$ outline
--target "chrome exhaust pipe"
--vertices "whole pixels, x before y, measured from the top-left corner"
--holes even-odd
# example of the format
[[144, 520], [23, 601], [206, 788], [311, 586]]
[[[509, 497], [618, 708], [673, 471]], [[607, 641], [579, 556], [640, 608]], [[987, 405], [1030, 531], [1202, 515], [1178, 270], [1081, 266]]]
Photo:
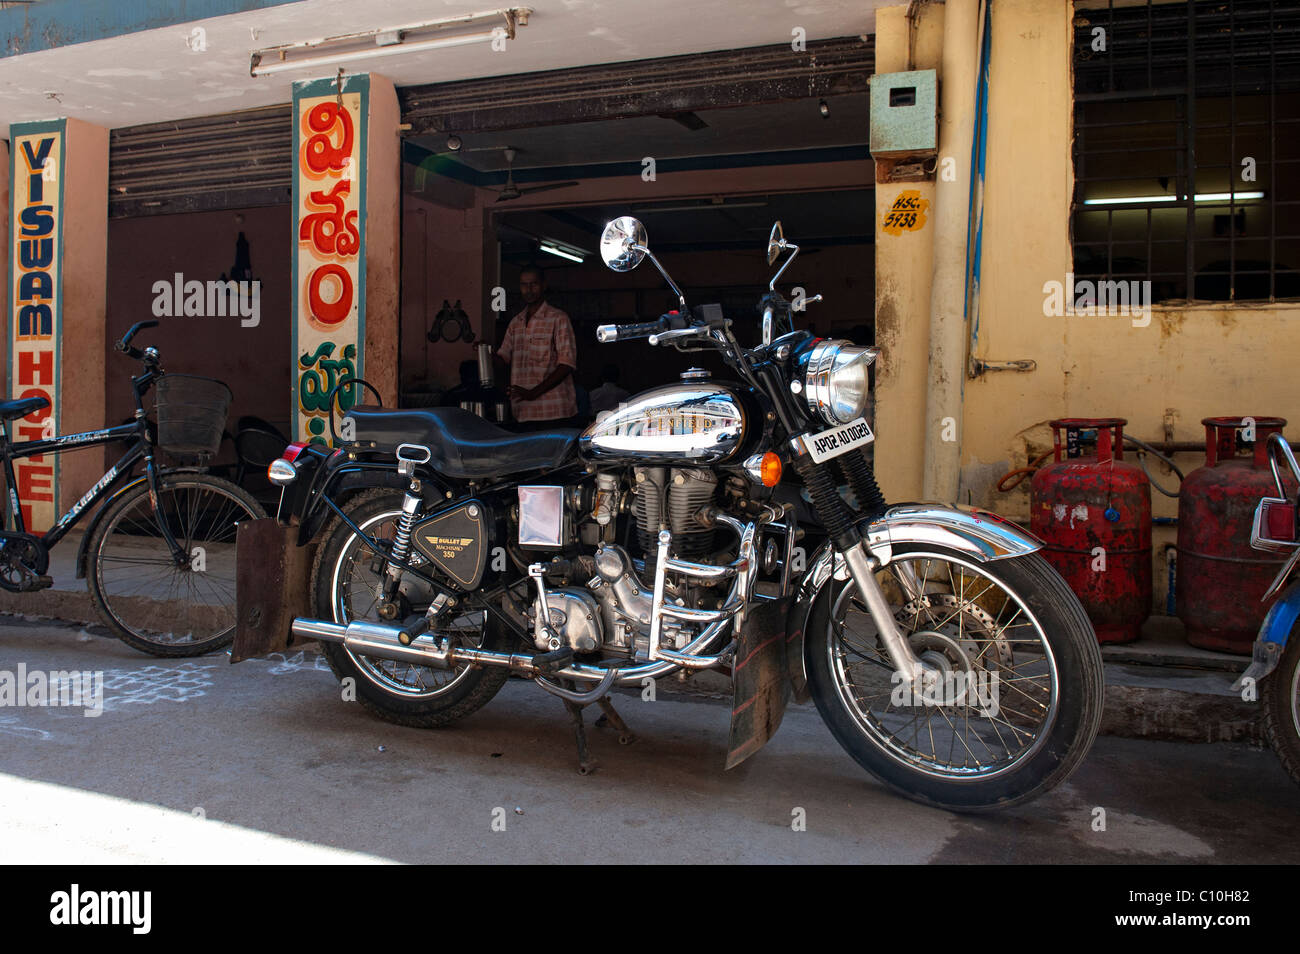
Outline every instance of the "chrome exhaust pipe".
[[[534, 656], [498, 652], [468, 647], [454, 647], [445, 639], [439, 644], [423, 639], [404, 646], [399, 640], [399, 627], [364, 621], [355, 621], [342, 625], [327, 621], [296, 616], [291, 625], [292, 634], [300, 640], [313, 640], [339, 644], [356, 654], [447, 670], [463, 665], [496, 666], [527, 676], [563, 677], [594, 684], [602, 683], [612, 670], [608, 668], [574, 662], [558, 672], [540, 669], [533, 661]], [[723, 655], [702, 656], [694, 654], [717, 635], [728, 620], [711, 623], [701, 635], [681, 652], [671, 652], [671, 660], [638, 663], [618, 671], [614, 684], [620, 686], [641, 686], [644, 679], [665, 676], [681, 668], [702, 669], [716, 667], [723, 659]], [[724, 654], [734, 649], [734, 641], [724, 649]]]
[[345, 626], [324, 621], [304, 618], [294, 618], [291, 631], [295, 637], [340, 644], [353, 653], [446, 670], [453, 668], [451, 648], [443, 648], [431, 643], [404, 645], [398, 640], [399, 629], [372, 622], [352, 621]]
[[430, 642], [414, 642], [406, 646], [400, 642], [400, 628], [373, 622], [353, 621], [345, 626], [325, 621], [305, 618], [294, 618], [291, 630], [296, 637], [340, 644], [353, 653], [433, 668], [447, 670], [466, 664], [502, 667], [527, 675], [535, 675], [541, 672], [529, 656], [463, 647], [452, 647], [445, 639], [441, 645]]

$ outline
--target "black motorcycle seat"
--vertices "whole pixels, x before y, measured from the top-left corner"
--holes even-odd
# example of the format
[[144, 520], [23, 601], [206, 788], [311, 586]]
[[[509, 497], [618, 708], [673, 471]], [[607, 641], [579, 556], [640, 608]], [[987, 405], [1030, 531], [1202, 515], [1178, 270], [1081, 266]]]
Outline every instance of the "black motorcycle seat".
[[478, 479], [558, 467], [574, 456], [578, 431], [569, 429], [516, 435], [462, 408], [434, 408], [390, 409], [360, 405], [349, 410], [344, 417], [352, 419], [355, 430], [352, 446], [365, 453], [394, 454], [400, 444], [414, 444], [429, 448], [431, 455], [429, 466], [440, 473], [458, 479]]
[[0, 402], [0, 418], [7, 421], [26, 416], [35, 411], [49, 406], [49, 401], [43, 396], [23, 399], [11, 400]]

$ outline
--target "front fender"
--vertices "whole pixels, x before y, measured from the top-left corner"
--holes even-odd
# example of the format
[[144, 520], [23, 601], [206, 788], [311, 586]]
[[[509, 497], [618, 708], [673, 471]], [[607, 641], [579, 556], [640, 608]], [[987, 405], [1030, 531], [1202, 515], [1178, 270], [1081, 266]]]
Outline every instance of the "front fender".
[[[871, 522], [864, 528], [867, 548], [882, 567], [891, 561], [894, 547], [906, 544], [934, 545], [959, 552], [979, 563], [1023, 556], [1041, 549], [1043, 544], [1016, 524], [994, 513], [974, 508], [956, 508], [933, 504], [903, 504], [889, 508], [883, 516]], [[794, 635], [787, 658], [796, 701], [807, 701], [804, 635], [817, 597], [830, 578], [848, 579], [847, 567], [828, 542], [815, 553], [799, 583], [787, 628]]]
[[1257, 683], [1275, 669], [1300, 614], [1300, 581], [1288, 587], [1270, 608], [1261, 626], [1253, 647], [1251, 664], [1233, 686], [1233, 690], [1240, 690], [1248, 678]]

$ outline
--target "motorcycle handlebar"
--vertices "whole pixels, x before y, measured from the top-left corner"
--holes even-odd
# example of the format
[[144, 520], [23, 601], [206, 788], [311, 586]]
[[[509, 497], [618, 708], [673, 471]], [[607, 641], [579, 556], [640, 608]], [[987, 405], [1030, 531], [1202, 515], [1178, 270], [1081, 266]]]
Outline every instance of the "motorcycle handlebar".
[[598, 342], [605, 343], [648, 338], [652, 335], [666, 331], [688, 327], [687, 318], [677, 312], [669, 312], [654, 321], [621, 325], [617, 324], [599, 325], [596, 332]]

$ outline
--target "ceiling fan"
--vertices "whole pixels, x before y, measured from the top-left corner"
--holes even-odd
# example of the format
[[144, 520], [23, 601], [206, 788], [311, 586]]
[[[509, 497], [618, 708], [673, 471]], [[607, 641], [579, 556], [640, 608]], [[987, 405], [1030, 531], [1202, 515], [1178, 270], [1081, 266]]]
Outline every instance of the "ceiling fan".
[[521, 189], [513, 181], [513, 162], [518, 152], [514, 147], [505, 147], [503, 151], [507, 164], [507, 179], [503, 187], [498, 193], [497, 202], [506, 201], [519, 198], [525, 194], [569, 187], [581, 184], [576, 180], [525, 187]]

